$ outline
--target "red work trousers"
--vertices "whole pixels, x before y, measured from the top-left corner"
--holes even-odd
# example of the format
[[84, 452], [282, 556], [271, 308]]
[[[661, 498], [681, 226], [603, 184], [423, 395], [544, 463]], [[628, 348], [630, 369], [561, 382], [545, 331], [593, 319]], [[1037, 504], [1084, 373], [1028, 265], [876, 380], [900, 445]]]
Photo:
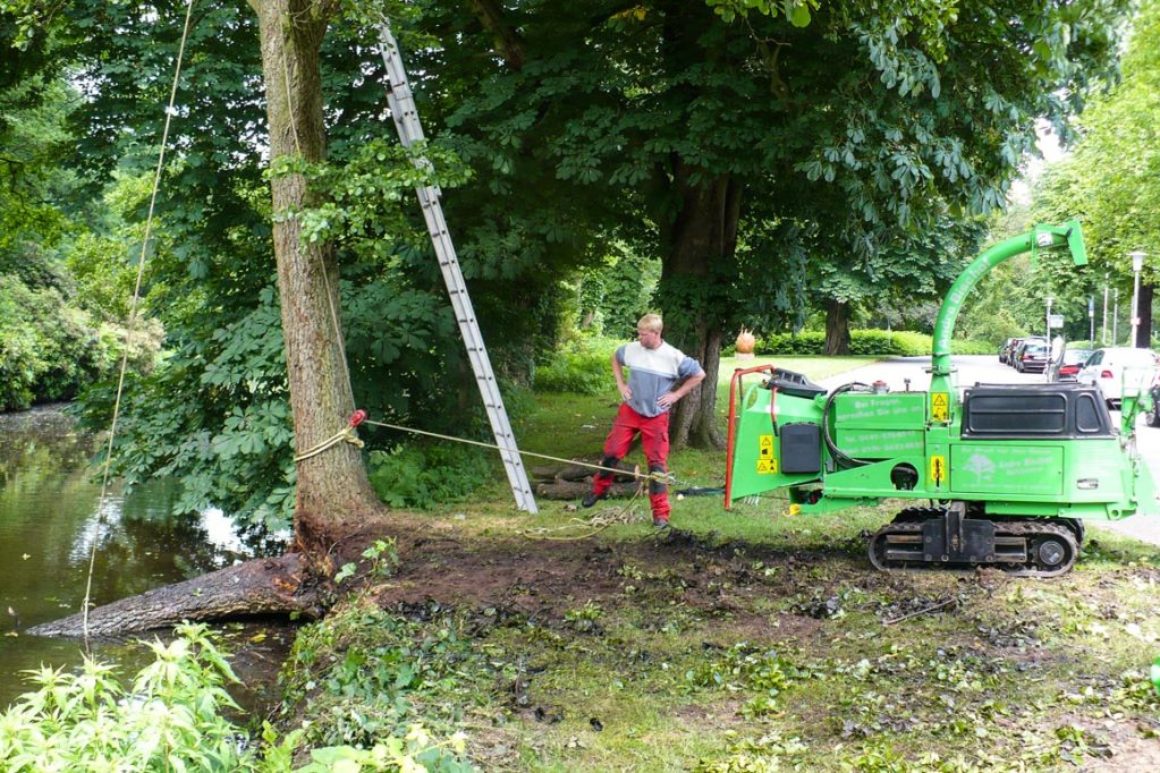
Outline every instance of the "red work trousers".
[[[604, 446], [604, 459], [602, 466], [613, 467], [627, 454], [634, 436], [639, 432], [650, 472], [667, 472], [667, 458], [669, 451], [669, 416], [667, 412], [654, 417], [644, 417], [622, 402]], [[649, 481], [649, 499], [654, 520], [667, 521], [671, 512], [666, 485], [657, 481]], [[604, 495], [613, 484], [614, 474], [601, 472], [595, 475], [593, 481], [593, 492], [598, 496]]]

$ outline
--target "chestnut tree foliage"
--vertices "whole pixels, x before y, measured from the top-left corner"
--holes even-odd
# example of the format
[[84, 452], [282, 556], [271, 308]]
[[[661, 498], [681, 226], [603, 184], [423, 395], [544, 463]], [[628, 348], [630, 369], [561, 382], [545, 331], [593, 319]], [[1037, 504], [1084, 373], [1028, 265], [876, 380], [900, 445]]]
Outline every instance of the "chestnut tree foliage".
[[[662, 262], [656, 305], [665, 314], [668, 338], [712, 370], [739, 323], [769, 329], [791, 325], [808, 305], [871, 303], [901, 295], [937, 295], [978, 236], [977, 219], [1000, 206], [1022, 156], [1034, 147], [1036, 117], [1062, 124], [1109, 72], [1128, 0], [706, 0], [641, 0], [350, 3], [298, 0], [285, 4], [316, 46], [322, 125], [316, 157], [289, 155], [268, 166], [267, 82], [254, 3], [197, 3], [172, 133], [173, 154], [160, 203], [161, 239], [148, 275], [148, 310], [165, 321], [171, 354], [159, 371], [133, 384], [122, 436], [121, 470], [130, 480], [160, 473], [183, 476], [189, 508], [211, 501], [271, 522], [287, 512], [295, 480], [283, 334], [286, 326], [271, 257], [271, 238], [288, 213], [271, 209], [268, 185], [301, 180], [310, 193], [295, 218], [297, 239], [317, 246], [334, 273], [356, 404], [390, 420], [462, 433], [464, 410], [477, 402], [447, 301], [409, 190], [417, 179], [387, 117], [375, 25], [386, 12], [401, 39], [452, 229], [485, 336], [501, 372], [517, 379], [551, 340], [567, 276], [606, 258], [611, 242]], [[5, 0], [5, 5], [38, 18], [28, 43], [50, 33], [85, 100], [75, 112], [80, 167], [97, 191], [113, 172], [145, 174], [153, 163], [185, 7], [174, 0], [62, 0], [49, 4]], [[673, 441], [715, 444], [715, 379], [680, 404]], [[107, 395], [94, 394], [88, 404], [95, 418], [107, 412]]]

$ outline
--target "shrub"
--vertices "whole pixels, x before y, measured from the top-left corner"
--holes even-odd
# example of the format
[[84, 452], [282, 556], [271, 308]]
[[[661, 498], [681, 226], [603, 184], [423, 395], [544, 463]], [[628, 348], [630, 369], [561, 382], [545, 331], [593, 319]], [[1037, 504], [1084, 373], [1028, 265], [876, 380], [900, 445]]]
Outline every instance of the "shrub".
[[[930, 355], [932, 350], [932, 339], [930, 335], [911, 331], [888, 331], [872, 330], [851, 330], [850, 354], [866, 356], [917, 356]], [[773, 354], [790, 355], [820, 355], [824, 354], [825, 332], [807, 331], [796, 334], [776, 334], [768, 336], [758, 342], [757, 353], [765, 355]], [[993, 354], [996, 348], [987, 342], [956, 340], [952, 344], [952, 351], [957, 354]]]
[[371, 451], [369, 459], [369, 475], [371, 484], [382, 501], [393, 507], [429, 508], [441, 503], [462, 499], [477, 487], [491, 479], [491, 467], [488, 460], [489, 454], [481, 449], [443, 443], [429, 446], [417, 445], [401, 446], [389, 451]]
[[552, 359], [547, 364], [537, 367], [534, 382], [536, 391], [547, 392], [571, 392], [583, 394], [598, 394], [609, 389], [612, 383], [609, 365], [611, 354], [619, 344], [612, 339], [601, 338], [579, 339], [553, 354]]
[[45, 668], [32, 672], [37, 691], [24, 694], [0, 716], [0, 769], [5, 771], [80, 770], [152, 771], [156, 770], [245, 771], [322, 773], [326, 771], [472, 770], [465, 759], [462, 733], [437, 743], [420, 724], [410, 723], [395, 734], [375, 738], [366, 748], [342, 745], [310, 750], [311, 763], [293, 769], [297, 747], [306, 737], [306, 729], [296, 729], [281, 739], [269, 723], [265, 727], [261, 745], [222, 713], [241, 711], [223, 686], [238, 681], [222, 652], [216, 647], [206, 626], [185, 624], [177, 628], [178, 638], [168, 645], [157, 640], [148, 644], [156, 661], [140, 671], [127, 691], [109, 666], [87, 659], [78, 674]]

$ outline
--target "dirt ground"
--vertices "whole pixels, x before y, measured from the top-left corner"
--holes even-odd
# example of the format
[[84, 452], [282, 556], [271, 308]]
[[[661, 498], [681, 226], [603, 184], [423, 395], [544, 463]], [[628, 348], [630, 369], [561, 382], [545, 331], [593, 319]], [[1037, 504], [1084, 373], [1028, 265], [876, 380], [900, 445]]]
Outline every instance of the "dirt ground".
[[[1012, 580], [995, 571], [878, 573], [869, 566], [858, 534], [793, 549], [729, 540], [674, 528], [621, 539], [552, 539], [516, 536], [516, 531], [482, 534], [454, 519], [397, 516], [384, 531], [396, 538], [400, 563], [394, 576], [374, 587], [381, 608], [420, 617], [433, 608], [458, 609], [478, 616], [483, 633], [504, 619], [530, 620], [569, 635], [569, 612], [590, 604], [610, 612], [594, 626], [613, 625], [614, 610], [631, 608], [638, 626], [659, 631], [674, 600], [700, 623], [697, 646], [709, 653], [724, 650], [734, 642], [789, 642], [793, 650], [833, 661], [851, 657], [850, 642], [862, 636], [878, 636], [872, 651], [880, 654], [882, 640], [896, 641], [899, 652], [922, 652], [976, 664], [971, 667], [1005, 691], [998, 699], [1018, 706], [1022, 679], [1029, 673], [1037, 687], [1059, 675], [1059, 706], [1041, 711], [1026, 705], [1010, 716], [988, 715], [983, 695], [960, 708], [994, 736], [981, 743], [999, 758], [1020, 741], [995, 737], [1038, 726], [1051, 742], [1075, 730], [1077, 741], [1058, 741], [1065, 769], [1100, 770], [1160, 770], [1160, 711], [1125, 711], [1116, 706], [1098, 709], [1091, 695], [1120, 696], [1116, 674], [1094, 674], [1088, 660], [1101, 658], [1085, 639], [1061, 640], [1054, 606], [1077, 605], [1098, 620], [1145, 619], [1123, 596], [1125, 585], [1155, 587], [1160, 570], [1142, 565], [1095, 574], [1073, 572], [1069, 581]], [[902, 698], [898, 708], [907, 719], [867, 716], [865, 708], [812, 705], [804, 696], [792, 710], [820, 716], [811, 749], [830, 742], [840, 749], [856, 740], [895, 728], [914, 735], [931, 703], [940, 700], [926, 660], [914, 672], [900, 676], [883, 665], [882, 680], [903, 680], [880, 690], [911, 689], [924, 698]], [[738, 731], [739, 700], [728, 696], [681, 708], [680, 722], [736, 725], [729, 732]], [[516, 718], [532, 726], [559, 719], [564, 712], [534, 699], [517, 709]], [[506, 736], [491, 749], [476, 749], [483, 758], [495, 754], [487, 768], [521, 767], [509, 748], [520, 742]], [[1038, 617], [1017, 607], [1026, 593], [1045, 611]], [[1066, 702], [1072, 693], [1084, 695], [1085, 710], [1070, 710]], [[341, 551], [352, 558], [369, 540], [353, 540]], [[635, 576], [633, 593], [626, 596], [626, 574]], [[951, 727], [941, 713], [933, 721], [936, 727]], [[1056, 764], [1031, 765], [1031, 769], [1056, 769]]]

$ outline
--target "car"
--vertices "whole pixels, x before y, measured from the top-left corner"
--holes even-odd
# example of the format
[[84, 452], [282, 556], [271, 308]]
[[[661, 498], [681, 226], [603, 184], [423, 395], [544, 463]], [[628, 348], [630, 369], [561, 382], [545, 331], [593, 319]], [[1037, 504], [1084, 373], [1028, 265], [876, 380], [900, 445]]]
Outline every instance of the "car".
[[999, 363], [1007, 364], [1015, 347], [1021, 339], [1012, 337], [1006, 339], [999, 349], [998, 354]]
[[1054, 382], [1075, 381], [1079, 372], [1093, 352], [1090, 348], [1068, 348], [1063, 349], [1062, 358], [1053, 360], [1049, 366], [1049, 380]]
[[1022, 338], [1008, 338], [1003, 348], [1000, 353], [1000, 361], [1007, 365], [1014, 366], [1014, 353], [1024, 339]]
[[1156, 377], [1158, 361], [1156, 353], [1150, 349], [1127, 347], [1109, 347], [1095, 350], [1075, 377], [1079, 383], [1098, 385], [1110, 408], [1118, 408], [1124, 394], [1136, 394], [1152, 385]]
[[1013, 356], [1014, 366], [1018, 372], [1043, 372], [1047, 364], [1048, 350], [1046, 342], [1042, 339], [1029, 338], [1023, 341], [1015, 351]]

